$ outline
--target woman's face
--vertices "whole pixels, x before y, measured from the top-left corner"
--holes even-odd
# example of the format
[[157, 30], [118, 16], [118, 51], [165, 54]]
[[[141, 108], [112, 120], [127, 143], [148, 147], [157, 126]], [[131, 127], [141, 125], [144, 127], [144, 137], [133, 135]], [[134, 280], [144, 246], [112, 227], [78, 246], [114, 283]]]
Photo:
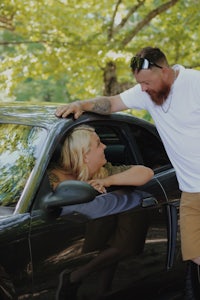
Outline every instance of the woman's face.
[[103, 143], [101, 143], [99, 136], [94, 132], [92, 132], [91, 136], [91, 140], [90, 149], [85, 155], [85, 163], [87, 164], [90, 174], [91, 177], [107, 162], [106, 160], [104, 151], [106, 147]]

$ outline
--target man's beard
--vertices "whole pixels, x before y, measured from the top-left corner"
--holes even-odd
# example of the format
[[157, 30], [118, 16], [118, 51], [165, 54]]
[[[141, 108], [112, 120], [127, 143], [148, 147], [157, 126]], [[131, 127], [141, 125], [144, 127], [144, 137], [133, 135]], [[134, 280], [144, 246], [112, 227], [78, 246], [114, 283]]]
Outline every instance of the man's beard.
[[166, 100], [170, 92], [170, 86], [165, 84], [164, 83], [160, 89], [160, 91], [156, 92], [152, 91], [148, 92], [147, 90], [147, 92], [151, 98], [153, 102], [157, 105], [162, 106], [163, 104]]

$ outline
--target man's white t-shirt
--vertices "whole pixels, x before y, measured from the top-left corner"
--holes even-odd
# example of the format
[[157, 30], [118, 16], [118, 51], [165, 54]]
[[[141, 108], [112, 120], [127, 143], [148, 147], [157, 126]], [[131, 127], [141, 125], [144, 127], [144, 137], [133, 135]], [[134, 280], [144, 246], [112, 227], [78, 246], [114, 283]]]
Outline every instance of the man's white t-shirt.
[[182, 66], [176, 64], [173, 68], [179, 70], [179, 74], [172, 87], [170, 93], [163, 106], [159, 106], [155, 104], [147, 93], [142, 91], [140, 84], [138, 84], [132, 88], [120, 94], [122, 100], [128, 108], [143, 109], [147, 110], [151, 114], [164, 145], [167, 153], [174, 167], [176, 172], [180, 190], [187, 192], [200, 192], [200, 71], [190, 69], [186, 69]]

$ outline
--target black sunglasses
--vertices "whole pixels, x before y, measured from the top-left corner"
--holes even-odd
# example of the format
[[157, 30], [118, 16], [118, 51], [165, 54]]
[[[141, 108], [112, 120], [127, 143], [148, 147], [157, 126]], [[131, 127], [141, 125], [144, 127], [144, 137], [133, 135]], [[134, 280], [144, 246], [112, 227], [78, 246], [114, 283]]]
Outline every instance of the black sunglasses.
[[134, 72], [135, 70], [140, 71], [142, 69], [148, 69], [152, 67], [150, 66], [155, 66], [162, 69], [162, 67], [153, 62], [150, 61], [145, 58], [137, 57], [133, 57], [131, 60], [131, 62], [130, 66]]

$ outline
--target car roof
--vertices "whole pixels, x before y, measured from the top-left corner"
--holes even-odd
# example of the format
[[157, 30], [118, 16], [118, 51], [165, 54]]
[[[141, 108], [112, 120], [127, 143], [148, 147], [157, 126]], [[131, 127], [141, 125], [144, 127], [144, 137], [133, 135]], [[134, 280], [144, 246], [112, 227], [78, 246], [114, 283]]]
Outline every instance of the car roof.
[[[44, 104], [46, 105], [23, 103], [18, 104], [17, 102], [15, 103], [9, 103], [1, 104], [0, 107], [0, 122], [3, 123], [7, 123], [11, 122], [16, 123], [22, 123], [22, 118], [23, 120], [23, 124], [32, 125], [37, 125], [51, 129], [50, 128], [55, 125], [55, 123], [60, 123], [64, 120], [60, 118], [58, 118], [54, 115], [57, 106], [53, 104], [53, 105]], [[66, 121], [68, 119], [65, 119], [65, 123]]]
[[0, 103], [0, 123], [13, 123], [44, 127], [50, 130], [53, 128], [59, 128], [68, 126], [71, 123], [77, 124], [83, 123], [87, 121], [106, 120], [111, 118], [114, 122], [114, 120], [130, 122], [141, 126], [148, 129], [155, 133], [156, 129], [154, 125], [149, 122], [145, 120], [123, 112], [113, 114], [105, 116], [92, 113], [84, 113], [79, 119], [75, 121], [72, 115], [67, 118], [59, 118], [55, 116], [55, 112], [57, 107], [64, 104], [60, 103], [36, 103], [38, 104], [27, 102], [11, 102], [7, 103]]

